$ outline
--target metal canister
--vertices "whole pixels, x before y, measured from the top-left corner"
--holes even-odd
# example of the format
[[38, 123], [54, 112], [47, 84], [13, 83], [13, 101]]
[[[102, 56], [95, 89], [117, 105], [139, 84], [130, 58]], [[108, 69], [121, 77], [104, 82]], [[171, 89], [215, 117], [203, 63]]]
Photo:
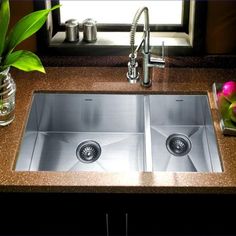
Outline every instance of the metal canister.
[[96, 21], [92, 20], [94, 19], [89, 18], [83, 21], [83, 40], [87, 42], [95, 42], [97, 39], [97, 26]]
[[70, 19], [65, 22], [66, 34], [66, 41], [71, 42], [75, 42], [79, 41], [79, 24], [77, 20], [75, 19]]

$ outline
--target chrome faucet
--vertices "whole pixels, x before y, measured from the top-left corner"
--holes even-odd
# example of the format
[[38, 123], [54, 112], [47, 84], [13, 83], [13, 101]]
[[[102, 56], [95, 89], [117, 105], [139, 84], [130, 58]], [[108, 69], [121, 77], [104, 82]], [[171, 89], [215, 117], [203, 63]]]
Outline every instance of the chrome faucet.
[[[164, 50], [164, 42], [162, 42], [162, 56], [160, 57], [153, 56], [150, 51], [150, 36], [149, 17], [148, 8], [146, 7], [141, 7], [136, 13], [133, 19], [133, 20], [130, 33], [130, 38], [131, 52], [129, 56], [127, 78], [130, 83], [135, 83], [139, 81], [140, 75], [138, 71], [138, 69], [137, 54], [140, 48], [142, 48], [143, 62], [143, 78], [141, 81], [141, 85], [145, 87], [150, 87], [152, 83], [151, 79], [150, 72], [151, 67], [156, 67], [163, 68], [165, 67]], [[135, 36], [136, 30], [138, 23], [139, 18], [141, 17], [142, 13], [144, 13], [144, 23], [143, 36], [141, 41], [139, 45], [138, 45], [135, 50]]]

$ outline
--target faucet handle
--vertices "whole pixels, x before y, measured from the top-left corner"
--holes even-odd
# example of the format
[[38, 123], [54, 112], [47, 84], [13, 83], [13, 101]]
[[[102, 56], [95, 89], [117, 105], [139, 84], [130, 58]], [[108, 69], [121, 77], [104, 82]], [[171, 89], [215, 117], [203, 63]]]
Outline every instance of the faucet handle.
[[151, 54], [149, 60], [150, 65], [161, 68], [164, 68], [165, 66], [165, 50], [164, 41], [162, 41], [162, 50], [161, 57], [156, 56], [158, 55]]
[[164, 41], [162, 41], [162, 55], [161, 56], [164, 61], [165, 53], [165, 48]]
[[157, 55], [152, 55], [151, 53], [150, 60], [150, 64], [152, 64], [154, 66], [161, 67], [159, 68], [164, 68], [165, 66], [165, 59], [164, 59], [160, 57], [155, 56]]
[[151, 66], [155, 67], [164, 68], [165, 68], [165, 59], [164, 59], [160, 57], [155, 56], [157, 55], [153, 55], [151, 54], [150, 58], [150, 62], [149, 62]]

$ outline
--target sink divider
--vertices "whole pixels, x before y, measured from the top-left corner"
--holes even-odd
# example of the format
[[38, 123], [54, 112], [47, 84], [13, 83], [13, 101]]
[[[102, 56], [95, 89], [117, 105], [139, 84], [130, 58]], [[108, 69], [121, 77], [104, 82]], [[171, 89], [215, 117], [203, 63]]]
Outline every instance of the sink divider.
[[150, 100], [148, 95], [144, 95], [144, 153], [145, 151], [144, 160], [144, 171], [147, 172], [152, 172], [152, 154], [151, 139], [151, 135], [150, 118]]

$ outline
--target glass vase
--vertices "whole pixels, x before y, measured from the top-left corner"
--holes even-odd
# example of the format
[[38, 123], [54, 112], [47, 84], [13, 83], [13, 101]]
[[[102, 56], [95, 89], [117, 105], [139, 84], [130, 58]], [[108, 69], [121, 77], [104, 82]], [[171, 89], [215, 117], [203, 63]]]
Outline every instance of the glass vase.
[[10, 67], [5, 70], [0, 72], [0, 126], [5, 126], [9, 124], [14, 120], [15, 114], [15, 98], [16, 86], [14, 81], [9, 72]]

